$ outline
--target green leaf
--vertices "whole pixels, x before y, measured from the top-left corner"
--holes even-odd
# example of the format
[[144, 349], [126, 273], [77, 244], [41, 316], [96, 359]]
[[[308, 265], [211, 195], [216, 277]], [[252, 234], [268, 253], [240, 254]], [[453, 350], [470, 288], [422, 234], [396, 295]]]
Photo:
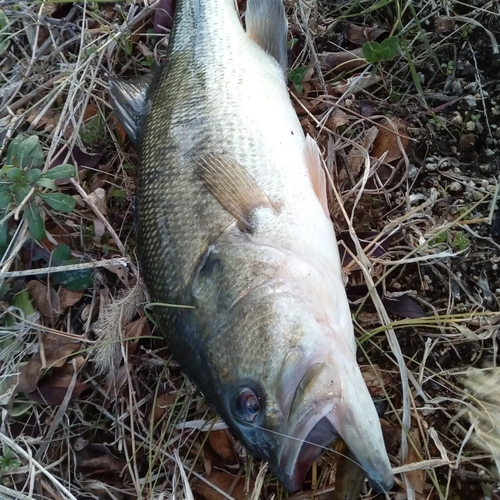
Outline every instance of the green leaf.
[[13, 306], [17, 308], [23, 312], [25, 316], [29, 316], [35, 312], [35, 310], [32, 304], [29, 292], [27, 288], [16, 294], [13, 300]]
[[399, 49], [399, 40], [397, 36], [393, 36], [386, 39], [382, 41], [381, 46], [382, 49], [383, 61], [391, 61], [395, 58], [398, 53]]
[[62, 193], [37, 193], [38, 196], [53, 209], [59, 212], [64, 213], [70, 213], [74, 209], [76, 204], [76, 200], [70, 196], [66, 194]]
[[24, 176], [24, 172], [19, 168], [15, 167], [10, 167], [12, 168], [7, 169], [6, 174], [9, 181], [14, 182], [21, 182]]
[[9, 167], [14, 165], [16, 152], [20, 143], [24, 140], [22, 135], [17, 135], [10, 143], [8, 148], [7, 151], [6, 158], [6, 162], [4, 167], [2, 170], [5, 172]]
[[8, 222], [7, 220], [0, 224], [0, 255], [3, 256], [8, 244]]
[[289, 71], [288, 76], [291, 82], [297, 85], [302, 83], [306, 75], [308, 70], [307, 67], [301, 66], [299, 66], [293, 70]]
[[65, 244], [59, 244], [52, 252], [51, 261], [56, 265], [61, 265], [65, 263], [65, 261], [71, 260], [71, 251], [69, 246]]
[[31, 190], [30, 186], [25, 186], [21, 185], [17, 184], [19, 185], [13, 185], [12, 188], [14, 195], [17, 204], [21, 204], [26, 197], [27, 197]]
[[4, 209], [8, 207], [11, 201], [11, 194], [8, 190], [8, 189], [3, 186], [0, 186], [0, 210]]
[[46, 178], [43, 176], [35, 182], [35, 185], [42, 188], [46, 188], [50, 190], [54, 190], [56, 189], [56, 185], [52, 179]]
[[37, 168], [33, 168], [27, 172], [27, 178], [29, 183], [32, 184], [36, 182], [40, 178], [41, 174], [41, 170]]
[[93, 279], [94, 269], [83, 269], [81, 270], [76, 270], [69, 272], [62, 272], [56, 273], [52, 275], [52, 282], [63, 286], [69, 290], [74, 291], [80, 291], [89, 288], [93, 285], [94, 277]]
[[44, 156], [42, 148], [39, 142], [38, 136], [32, 135], [19, 144], [16, 151], [16, 155], [18, 164], [17, 166], [24, 169], [29, 169], [35, 167], [41, 167], [44, 163]]
[[57, 166], [50, 169], [41, 176], [44, 179], [59, 180], [64, 179], [68, 179], [76, 175], [76, 168], [74, 165], [66, 164], [62, 164]]
[[7, 50], [10, 44], [10, 40], [9, 38], [10, 34], [9, 23], [8, 19], [3, 11], [4, 10], [0, 10], [0, 57]]
[[27, 221], [29, 231], [32, 237], [37, 240], [42, 240], [45, 236], [45, 229], [43, 220], [40, 215], [41, 211], [39, 207], [30, 202], [25, 208], [23, 212], [23, 219]]
[[373, 64], [380, 62], [379, 56], [381, 49], [381, 45], [377, 42], [371, 41], [373, 42], [367, 42], [363, 44], [362, 49], [363, 55], [368, 62]]

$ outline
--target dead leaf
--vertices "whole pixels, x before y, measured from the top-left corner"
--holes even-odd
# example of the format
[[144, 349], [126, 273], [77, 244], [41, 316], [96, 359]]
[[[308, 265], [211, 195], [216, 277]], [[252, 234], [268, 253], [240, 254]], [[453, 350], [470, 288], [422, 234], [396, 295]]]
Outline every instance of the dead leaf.
[[[27, 364], [20, 368], [19, 381], [16, 388], [18, 392], [30, 393], [35, 391], [36, 387], [44, 369], [61, 367], [68, 361], [68, 357], [80, 349], [81, 343], [63, 336], [49, 333], [50, 334], [43, 334], [42, 340], [43, 344], [40, 348], [43, 352], [43, 358], [40, 352], [34, 355]], [[45, 366], [42, 364], [45, 360]]]
[[[213, 484], [236, 500], [245, 500], [245, 477], [241, 477], [238, 479], [226, 472], [218, 471], [212, 471], [211, 475], [204, 475], [205, 478]], [[196, 483], [193, 490], [207, 500], [225, 500], [225, 497], [213, 489], [206, 483], [201, 481]], [[250, 478], [250, 491], [252, 491], [255, 481]]]
[[336, 94], [341, 95], [347, 92], [351, 94], [355, 94], [363, 90], [368, 88], [377, 83], [381, 81], [381, 77], [377, 75], [370, 74], [362, 75], [358, 74], [351, 77], [346, 80], [343, 80], [333, 87], [333, 90]]
[[366, 25], [352, 23], [348, 22], [346, 27], [345, 34], [345, 38], [354, 45], [361, 46], [365, 43], [376, 40], [379, 36], [387, 31], [381, 28], [375, 27], [370, 27]]
[[64, 312], [67, 308], [72, 306], [79, 302], [84, 295], [84, 291], [72, 291], [65, 288], [61, 287], [59, 291], [59, 295], [60, 305], [61, 312]]
[[155, 33], [166, 35], [166, 31], [171, 29], [173, 25], [173, 18], [176, 4], [176, 0], [159, 0], [156, 6], [154, 14], [154, 29]]
[[392, 379], [389, 373], [380, 369], [378, 365], [367, 365], [361, 367], [361, 372], [372, 398], [377, 399], [385, 398], [384, 388], [388, 390], [392, 383]]
[[[390, 119], [382, 119], [381, 124], [385, 128], [379, 127], [379, 132], [374, 142], [371, 155], [375, 158], [381, 158], [383, 154], [387, 152], [384, 162], [390, 163], [401, 158], [409, 148], [410, 142], [405, 124], [402, 119], [394, 117]], [[398, 135], [402, 147], [400, 148], [398, 141]]]
[[[420, 462], [422, 459], [423, 453], [420, 438], [419, 430], [415, 428], [409, 429], [408, 438], [408, 454], [405, 460], [405, 464]], [[423, 494], [425, 482], [425, 471], [422, 469], [411, 471], [406, 473], [406, 476], [416, 493]]]
[[120, 264], [121, 265], [114, 265], [106, 266], [106, 269], [116, 274], [119, 279], [124, 285], [128, 287], [129, 286], [128, 275], [128, 267]]
[[58, 295], [52, 287], [48, 287], [44, 284], [37, 280], [31, 280], [26, 284], [31, 297], [34, 302], [36, 307], [41, 314], [45, 317], [54, 325], [62, 311], [61, 310], [60, 300]]
[[134, 321], [125, 326], [123, 335], [124, 339], [134, 339], [128, 341], [126, 345], [127, 349], [128, 356], [133, 355], [137, 349], [139, 343], [140, 337], [150, 336], [151, 332], [148, 321], [146, 315]]
[[[72, 363], [67, 363], [60, 368], [55, 368], [49, 375], [40, 380], [35, 391], [29, 393], [29, 399], [52, 406], [57, 406], [62, 404], [75, 375], [74, 369]], [[86, 384], [82, 383], [77, 379], [70, 396], [70, 400], [78, 398], [85, 390], [90, 387]]]
[[214, 451], [222, 460], [225, 464], [233, 466], [238, 464], [238, 459], [234, 449], [234, 439], [227, 430], [219, 430], [210, 432], [208, 439], [210, 445]]
[[155, 402], [153, 410], [153, 423], [156, 425], [164, 415], [168, 413], [170, 406], [173, 405], [177, 397], [177, 393], [164, 393], [158, 395]]
[[330, 130], [336, 131], [342, 126], [349, 124], [349, 119], [347, 114], [339, 108], [335, 108], [328, 118], [326, 125]]
[[435, 19], [434, 24], [434, 28], [437, 33], [442, 34], [449, 33], [454, 29], [455, 25], [455, 20], [447, 16], [440, 16]]
[[[379, 132], [376, 126], [373, 126], [363, 132], [363, 136], [359, 147], [352, 147], [347, 156], [347, 162], [349, 170], [353, 180], [357, 178], [365, 161], [365, 157], [363, 154], [363, 150], [368, 153], [370, 150]], [[345, 180], [341, 178], [340, 181]]]
[[126, 464], [113, 456], [107, 447], [101, 444], [89, 444], [82, 449], [75, 452], [76, 462], [77, 466], [84, 475], [99, 474], [113, 472], [121, 472]]
[[319, 57], [320, 64], [323, 69], [330, 71], [334, 74], [336, 74], [358, 70], [362, 68], [368, 64], [363, 55], [362, 49], [357, 48], [352, 50], [347, 50], [336, 52], [328, 52], [322, 53]]

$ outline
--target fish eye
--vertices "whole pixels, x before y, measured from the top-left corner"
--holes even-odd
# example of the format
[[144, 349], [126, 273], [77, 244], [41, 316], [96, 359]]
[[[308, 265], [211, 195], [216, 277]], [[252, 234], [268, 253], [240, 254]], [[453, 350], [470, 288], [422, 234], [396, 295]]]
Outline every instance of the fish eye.
[[239, 393], [236, 400], [236, 410], [239, 416], [244, 420], [248, 422], [254, 422], [257, 418], [260, 412], [262, 407], [261, 398], [250, 388], [242, 388]]

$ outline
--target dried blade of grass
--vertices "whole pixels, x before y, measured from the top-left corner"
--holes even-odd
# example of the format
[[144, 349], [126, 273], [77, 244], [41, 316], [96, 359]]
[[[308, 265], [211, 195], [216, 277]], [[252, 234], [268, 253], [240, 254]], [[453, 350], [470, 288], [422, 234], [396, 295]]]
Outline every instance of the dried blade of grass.
[[37, 461], [31, 457], [31, 455], [27, 452], [12, 439], [0, 431], [0, 441], [32, 465], [56, 487], [63, 496], [64, 500], [78, 500], [59, 480]]
[[178, 465], [184, 489], [184, 493], [187, 500], [194, 500], [194, 498], [188, 479], [181, 460], [177, 451], [176, 450], [174, 455], [177, 465]]

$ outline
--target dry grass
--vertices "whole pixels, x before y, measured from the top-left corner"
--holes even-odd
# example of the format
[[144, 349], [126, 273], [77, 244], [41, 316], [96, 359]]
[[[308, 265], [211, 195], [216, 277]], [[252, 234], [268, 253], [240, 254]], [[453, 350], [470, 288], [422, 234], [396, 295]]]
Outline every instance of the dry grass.
[[[385, 402], [389, 446], [397, 483], [389, 498], [491, 498], [498, 482], [499, 444], [498, 351], [500, 281], [498, 269], [498, 180], [500, 94], [491, 67], [498, 62], [499, 11], [495, 2], [425, 1], [403, 3], [396, 0], [338, 2], [288, 1], [293, 58], [291, 96], [303, 126], [320, 144], [329, 178], [331, 211], [340, 239], [364, 374], [375, 399]], [[10, 45], [0, 57], [0, 133], [3, 162], [10, 138], [37, 135], [44, 149], [44, 171], [61, 162], [78, 166], [78, 177], [57, 187], [77, 199], [75, 211], [65, 215], [46, 209], [47, 238], [36, 244], [20, 214], [34, 196], [32, 190], [3, 217], [9, 221], [9, 242], [1, 260], [1, 277], [11, 290], [2, 289], [0, 344], [0, 497], [50, 499], [212, 497], [199, 485], [208, 484], [224, 498], [284, 498], [288, 496], [270, 474], [222, 431], [225, 427], [178, 368], [143, 312], [144, 298], [135, 261], [132, 210], [135, 156], [111, 113], [106, 81], [109, 74], [136, 75], [148, 72], [153, 62], [162, 60], [169, 39], [152, 32], [152, 5], [89, 3], [1, 2], [8, 24], [0, 39]], [[398, 36], [400, 48], [394, 60], [368, 65], [348, 30], [353, 22], [385, 30], [381, 37]], [[337, 454], [329, 449], [316, 463], [303, 491], [292, 498], [332, 497]], [[93, 284], [72, 304], [53, 313], [54, 301], [67, 300], [53, 276], [76, 265], [85, 270], [93, 268]], [[43, 260], [52, 268], [48, 285], [54, 290], [33, 298], [34, 309], [25, 289]], [[53, 264], [47, 256], [57, 243], [70, 243], [74, 263]], [[331, 53], [345, 52], [354, 66], [332, 64]], [[31, 392], [15, 392], [18, 379], [32, 383]], [[55, 337], [56, 349], [46, 339]]]

